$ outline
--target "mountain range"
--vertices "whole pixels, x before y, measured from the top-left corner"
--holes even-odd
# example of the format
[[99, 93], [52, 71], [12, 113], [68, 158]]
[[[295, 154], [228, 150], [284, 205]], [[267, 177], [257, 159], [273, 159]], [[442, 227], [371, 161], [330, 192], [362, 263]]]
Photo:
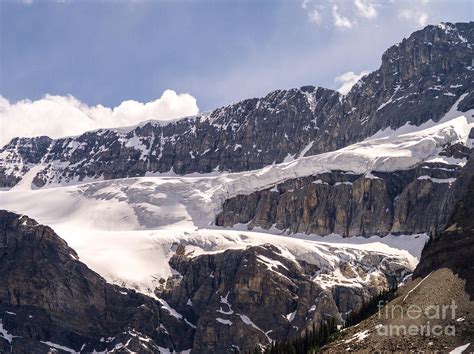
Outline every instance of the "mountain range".
[[[345, 96], [334, 90], [310, 86], [274, 92], [192, 117], [185, 117], [171, 122], [147, 121], [136, 126], [92, 131], [77, 136], [54, 139], [47, 137], [15, 138], [0, 149], [0, 269], [0, 352], [180, 352], [203, 353], [254, 352], [307, 335], [311, 330], [331, 321], [339, 327], [338, 337], [321, 349], [329, 351], [427, 351], [474, 350], [473, 236], [474, 116], [474, 22], [426, 26], [384, 52], [380, 68], [360, 79]], [[435, 322], [441, 326], [456, 326], [457, 336], [379, 336], [376, 329], [392, 325], [418, 325], [429, 320], [425, 317], [414, 322], [395, 316], [381, 320], [377, 314], [362, 316], [369, 302], [388, 291], [393, 295], [387, 307], [429, 306], [455, 300], [459, 307], [456, 317]], [[356, 314], [364, 317], [356, 326], [346, 327]]]

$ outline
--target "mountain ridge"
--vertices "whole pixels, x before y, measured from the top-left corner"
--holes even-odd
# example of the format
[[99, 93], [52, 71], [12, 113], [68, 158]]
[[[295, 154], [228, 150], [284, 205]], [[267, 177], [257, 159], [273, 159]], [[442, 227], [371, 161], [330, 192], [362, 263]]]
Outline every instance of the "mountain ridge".
[[[408, 122], [418, 125], [429, 120], [438, 121], [463, 94], [468, 94], [459, 105], [461, 110], [471, 109], [474, 105], [471, 59], [474, 53], [472, 46], [474, 42], [473, 22], [426, 27], [385, 51], [380, 68], [363, 78], [344, 96], [333, 90], [308, 86], [297, 89], [273, 91], [262, 98], [247, 99], [232, 105], [222, 107], [196, 117], [188, 117], [166, 124], [149, 122], [136, 126], [133, 130], [105, 129], [85, 133], [79, 136], [52, 140], [46, 137], [36, 138], [15, 138], [0, 150], [0, 187], [13, 187], [32, 166], [41, 163], [43, 169], [33, 181], [33, 185], [39, 188], [50, 183], [67, 183], [72, 180], [103, 179], [143, 176], [149, 173], [162, 173], [172, 171], [178, 174], [207, 173], [214, 171], [227, 171], [231, 172], [252, 170], [300, 156], [307, 156], [335, 150], [368, 137], [383, 129], [400, 127]], [[41, 147], [35, 155], [31, 156], [32, 145]]]

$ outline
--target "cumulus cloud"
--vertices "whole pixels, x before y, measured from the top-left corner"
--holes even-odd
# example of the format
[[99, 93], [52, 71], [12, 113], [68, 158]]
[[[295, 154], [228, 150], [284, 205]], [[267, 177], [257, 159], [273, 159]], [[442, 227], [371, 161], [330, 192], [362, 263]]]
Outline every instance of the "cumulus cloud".
[[342, 85], [337, 89], [341, 94], [345, 95], [349, 92], [353, 85], [357, 83], [358, 80], [369, 73], [369, 71], [363, 71], [359, 73], [358, 74], [351, 71], [350, 71], [336, 77], [335, 80], [338, 83]]
[[348, 29], [352, 28], [352, 24], [350, 20], [346, 17], [339, 14], [337, 5], [333, 5], [332, 12], [334, 23], [335, 26], [338, 27]]
[[354, 0], [354, 4], [360, 16], [370, 19], [376, 18], [377, 16], [377, 9], [376, 11], [374, 4], [370, 1], [372, 0]]
[[81, 134], [86, 131], [101, 128], [109, 128], [134, 125], [146, 120], [160, 120], [164, 121], [197, 114], [199, 111], [195, 97], [188, 94], [178, 94], [172, 90], [165, 90], [161, 97], [153, 101], [143, 103], [131, 100], [124, 101], [116, 107], [111, 108], [100, 105], [89, 106], [81, 102], [72, 96], [59, 96], [47, 95], [43, 98], [35, 101], [23, 100], [15, 103], [11, 103], [0, 95], [0, 147], [9, 142], [12, 138], [17, 136], [26, 137], [45, 135], [55, 138], [65, 136]]

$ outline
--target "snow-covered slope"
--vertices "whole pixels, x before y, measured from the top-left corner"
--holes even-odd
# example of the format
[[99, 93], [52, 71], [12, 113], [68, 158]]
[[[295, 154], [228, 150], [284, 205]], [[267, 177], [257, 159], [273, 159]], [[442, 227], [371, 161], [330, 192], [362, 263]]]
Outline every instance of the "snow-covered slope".
[[[336, 237], [320, 239], [316, 236], [298, 235], [291, 237], [266, 233], [220, 229], [212, 225], [216, 214], [221, 208], [223, 201], [238, 194], [246, 194], [273, 186], [288, 179], [334, 170], [368, 174], [367, 178], [371, 177], [370, 171], [390, 171], [410, 168], [422, 162], [440, 158], [439, 153], [445, 145], [460, 142], [468, 144], [469, 133], [473, 125], [471, 112], [461, 113], [452, 109], [439, 123], [428, 122], [419, 127], [406, 126], [396, 131], [381, 132], [370, 139], [333, 152], [307, 157], [249, 172], [182, 176], [164, 175], [93, 182], [31, 190], [31, 178], [35, 173], [34, 169], [16, 187], [0, 193], [0, 208], [27, 214], [42, 223], [50, 225], [77, 251], [83, 261], [111, 281], [127, 284], [146, 291], [152, 288], [158, 278], [169, 276], [172, 271], [167, 262], [173, 251], [173, 243], [191, 245], [201, 252], [215, 252], [230, 248], [244, 248], [249, 245], [271, 243], [279, 246], [294, 257], [311, 258], [313, 263], [325, 264], [328, 272], [335, 269], [334, 262], [342, 254], [356, 258], [366, 252], [382, 252], [397, 256], [412, 269], [427, 236], [412, 237], [356, 238], [342, 241]], [[466, 161], [454, 160], [461, 165]]]
[[280, 247], [288, 254], [321, 266], [329, 273], [335, 269], [342, 254], [357, 261], [371, 252], [379, 252], [396, 257], [410, 269], [414, 269], [422, 247], [427, 239], [427, 235], [407, 236], [397, 236], [343, 239], [336, 235], [324, 238], [313, 235], [296, 235], [292, 237], [269, 233], [221, 229], [211, 226], [213, 211], [219, 207], [211, 196], [220, 177], [179, 177], [146, 177], [142, 178], [89, 183], [82, 185], [34, 190], [14, 190], [1, 193], [0, 207], [30, 215], [42, 223], [49, 225], [77, 251], [82, 261], [110, 281], [149, 292], [161, 277], [167, 278], [173, 273], [167, 262], [174, 252], [175, 244], [191, 245], [196, 255], [205, 252], [216, 252], [231, 248], [245, 248], [250, 245], [270, 243]]

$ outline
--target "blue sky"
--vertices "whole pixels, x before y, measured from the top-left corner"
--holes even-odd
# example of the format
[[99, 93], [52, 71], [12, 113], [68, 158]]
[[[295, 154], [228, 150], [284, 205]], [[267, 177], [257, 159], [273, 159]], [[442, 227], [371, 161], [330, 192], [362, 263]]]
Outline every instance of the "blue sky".
[[89, 105], [100, 104], [113, 107], [128, 99], [144, 102], [158, 99], [167, 88], [196, 97], [199, 110], [206, 110], [249, 97], [261, 96], [274, 89], [296, 87], [308, 84], [333, 88], [341, 85], [334, 78], [348, 71], [374, 70], [379, 66], [381, 55], [385, 49], [426, 24], [434, 24], [443, 21], [468, 21], [474, 18], [472, 0], [436, 1], [417, 0], [403, 1], [335, 0], [331, 1], [255, 0], [232, 1], [228, 0], [145, 0], [111, 1], [75, 0], [53, 1], [30, 0], [20, 1], [1, 0], [1, 61], [0, 94], [10, 102], [26, 99], [37, 100], [47, 94], [63, 96], [68, 94]]

